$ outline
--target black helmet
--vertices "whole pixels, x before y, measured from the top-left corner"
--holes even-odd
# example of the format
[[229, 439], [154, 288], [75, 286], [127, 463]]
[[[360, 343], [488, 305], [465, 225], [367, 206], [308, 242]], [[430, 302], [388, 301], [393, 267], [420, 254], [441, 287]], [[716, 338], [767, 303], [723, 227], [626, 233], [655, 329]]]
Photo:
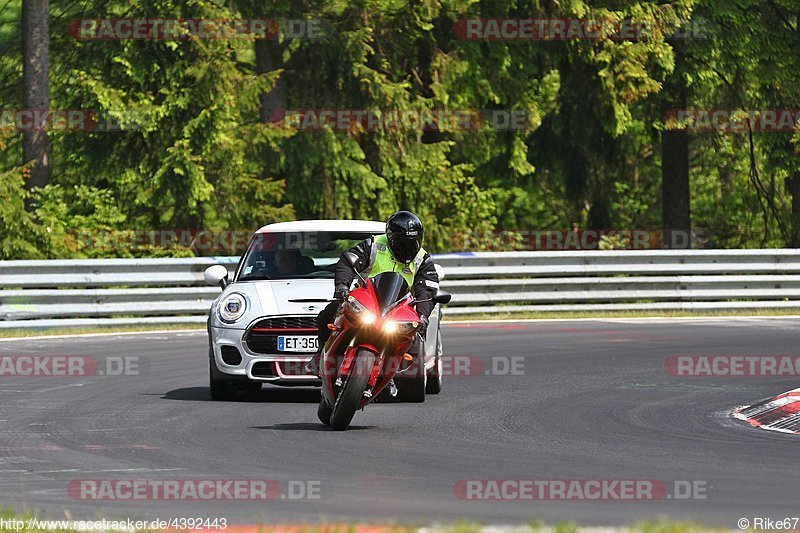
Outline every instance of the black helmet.
[[387, 242], [390, 250], [395, 259], [403, 263], [407, 263], [414, 259], [421, 247], [424, 232], [421, 220], [413, 213], [406, 211], [398, 211], [388, 219], [386, 227]]

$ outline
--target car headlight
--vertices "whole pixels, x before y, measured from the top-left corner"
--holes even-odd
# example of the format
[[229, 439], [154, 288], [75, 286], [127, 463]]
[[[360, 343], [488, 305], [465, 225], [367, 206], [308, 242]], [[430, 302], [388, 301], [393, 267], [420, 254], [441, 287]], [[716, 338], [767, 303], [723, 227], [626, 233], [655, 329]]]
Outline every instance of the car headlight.
[[244, 296], [238, 293], [232, 293], [221, 301], [218, 307], [218, 315], [221, 321], [228, 323], [233, 323], [242, 318], [246, 311], [247, 307], [247, 302]]
[[382, 327], [383, 331], [388, 334], [393, 334], [398, 333], [402, 335], [409, 335], [414, 332], [417, 328], [419, 324], [418, 322], [398, 322], [389, 320], [385, 322]]

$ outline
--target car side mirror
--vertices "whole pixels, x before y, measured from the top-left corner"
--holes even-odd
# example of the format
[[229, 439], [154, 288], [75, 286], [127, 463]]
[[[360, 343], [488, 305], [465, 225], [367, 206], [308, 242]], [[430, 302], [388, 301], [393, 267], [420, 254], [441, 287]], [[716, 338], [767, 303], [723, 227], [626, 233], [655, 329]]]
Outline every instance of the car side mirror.
[[437, 289], [432, 299], [436, 303], [444, 305], [450, 302], [453, 296], [448, 292]]
[[348, 251], [342, 253], [341, 258], [344, 264], [356, 270], [358, 266], [359, 260], [358, 256], [355, 253]]
[[204, 279], [206, 283], [212, 286], [220, 286], [224, 289], [228, 286], [228, 272], [227, 268], [221, 265], [214, 265], [207, 268], [204, 272]]

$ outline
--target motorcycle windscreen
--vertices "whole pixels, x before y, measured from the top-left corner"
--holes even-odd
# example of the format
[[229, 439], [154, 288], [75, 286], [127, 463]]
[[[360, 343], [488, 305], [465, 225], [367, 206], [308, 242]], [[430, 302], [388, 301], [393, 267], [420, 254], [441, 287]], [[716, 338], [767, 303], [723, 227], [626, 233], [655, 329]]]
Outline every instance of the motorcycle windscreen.
[[385, 312], [387, 308], [396, 302], [405, 295], [408, 290], [408, 285], [404, 278], [399, 274], [395, 272], [384, 272], [372, 278], [378, 300], [378, 303], [381, 313]]

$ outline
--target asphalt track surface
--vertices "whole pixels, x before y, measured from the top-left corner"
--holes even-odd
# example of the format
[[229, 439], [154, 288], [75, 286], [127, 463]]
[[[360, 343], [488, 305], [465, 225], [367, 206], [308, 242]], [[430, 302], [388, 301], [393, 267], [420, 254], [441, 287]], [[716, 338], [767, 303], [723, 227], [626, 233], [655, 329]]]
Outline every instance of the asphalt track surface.
[[[204, 333], [165, 333], [0, 342], [0, 355], [82, 355], [98, 358], [102, 370], [108, 357], [139, 357], [138, 375], [75, 377], [1, 378], [0, 393], [0, 504], [53, 517], [147, 519], [196, 516], [225, 517], [232, 523], [365, 522], [419, 524], [472, 520], [488, 524], [518, 524], [540, 519], [550, 523], [566, 520], [595, 525], [623, 525], [642, 519], [686, 519], [735, 528], [738, 517], [797, 517], [798, 437], [754, 429], [729, 417], [731, 408], [798, 387], [796, 378], [693, 378], [669, 376], [664, 367], [669, 355], [710, 355], [797, 354], [799, 325], [795, 319], [726, 319], [630, 321], [623, 320], [447, 325], [444, 330], [447, 354], [480, 358], [484, 370], [477, 375], [448, 377], [443, 392], [421, 404], [379, 404], [356, 414], [351, 431], [333, 432], [315, 418], [319, 394], [316, 389], [268, 387], [234, 402], [210, 402], [207, 387], [207, 343]], [[707, 487], [706, 499], [642, 501], [477, 501], [456, 498], [453, 488], [459, 479], [617, 479], [703, 482]], [[277, 481], [284, 497], [291, 482], [318, 482], [319, 499], [255, 501], [98, 501], [73, 499], [66, 489], [74, 479], [267, 479]], [[522, 358], [522, 373], [503, 375], [498, 361]], [[485, 375], [494, 363], [502, 375]]]

